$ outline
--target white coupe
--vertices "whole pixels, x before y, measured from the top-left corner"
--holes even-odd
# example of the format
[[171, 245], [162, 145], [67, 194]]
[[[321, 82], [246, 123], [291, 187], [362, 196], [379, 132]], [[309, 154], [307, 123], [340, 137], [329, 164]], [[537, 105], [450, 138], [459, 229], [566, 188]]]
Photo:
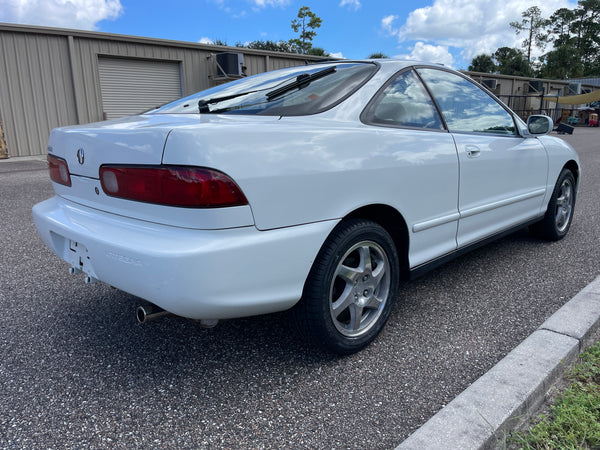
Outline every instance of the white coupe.
[[562, 140], [548, 136], [554, 124], [547, 116], [531, 116], [526, 124], [485, 89], [462, 74], [438, 65], [392, 60], [328, 62], [268, 72], [203, 91], [139, 115], [99, 123], [55, 129], [50, 135], [48, 151], [49, 170], [56, 196], [33, 207], [34, 221], [44, 242], [88, 282], [101, 281], [142, 298], [171, 313], [213, 325], [219, 320], [290, 310], [308, 340], [339, 354], [353, 353], [376, 338], [390, 314], [399, 283], [491, 239], [526, 226], [545, 239], [556, 240], [565, 236], [572, 220], [581, 167], [575, 151]]

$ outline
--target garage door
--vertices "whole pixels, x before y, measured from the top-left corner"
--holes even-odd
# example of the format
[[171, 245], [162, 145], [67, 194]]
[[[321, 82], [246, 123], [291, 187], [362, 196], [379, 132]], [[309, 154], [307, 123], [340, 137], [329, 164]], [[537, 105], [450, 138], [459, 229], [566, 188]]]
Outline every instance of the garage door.
[[117, 118], [122, 116], [136, 114], [176, 99], [182, 96], [180, 69], [180, 62], [153, 61], [130, 59], [99, 57], [98, 63], [101, 92], [102, 96], [103, 110], [107, 119]]

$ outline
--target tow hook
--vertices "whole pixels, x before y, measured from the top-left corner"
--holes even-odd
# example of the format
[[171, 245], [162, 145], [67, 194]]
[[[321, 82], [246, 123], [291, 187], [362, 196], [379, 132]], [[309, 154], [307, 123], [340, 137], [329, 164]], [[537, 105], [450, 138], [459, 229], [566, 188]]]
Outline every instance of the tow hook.
[[206, 328], [213, 328], [218, 324], [219, 320], [217, 319], [201, 319], [196, 321], [201, 327]]

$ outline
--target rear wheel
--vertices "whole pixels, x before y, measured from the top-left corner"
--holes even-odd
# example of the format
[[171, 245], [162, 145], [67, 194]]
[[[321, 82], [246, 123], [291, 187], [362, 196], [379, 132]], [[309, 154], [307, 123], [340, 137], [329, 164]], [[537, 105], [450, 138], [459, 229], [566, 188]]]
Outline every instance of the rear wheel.
[[545, 215], [543, 219], [531, 227], [532, 231], [536, 234], [548, 240], [556, 241], [562, 239], [567, 233], [570, 227], [572, 221], [576, 197], [575, 182], [572, 172], [568, 169], [563, 169], [559, 176], [556, 184]]
[[350, 219], [339, 224], [325, 243], [314, 263], [305, 285], [303, 296], [294, 312], [301, 332], [311, 342], [327, 350], [340, 354], [348, 354], [358, 351], [367, 345], [379, 334], [390, 314], [394, 297], [397, 291], [399, 276], [398, 256], [393, 240], [384, 228], [373, 222], [360, 219]]

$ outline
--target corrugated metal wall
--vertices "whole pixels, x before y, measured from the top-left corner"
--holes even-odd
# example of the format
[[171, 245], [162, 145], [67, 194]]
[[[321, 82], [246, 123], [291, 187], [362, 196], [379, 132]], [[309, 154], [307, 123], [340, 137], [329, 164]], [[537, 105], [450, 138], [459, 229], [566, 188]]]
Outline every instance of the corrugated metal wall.
[[10, 156], [38, 155], [45, 154], [49, 130], [58, 125], [77, 123], [73, 85], [70, 68], [67, 39], [57, 36], [46, 36], [42, 39], [35, 35], [2, 31], [0, 37], [0, 110], [7, 147]]
[[183, 95], [188, 95], [215, 85], [216, 67], [213, 54], [223, 51], [243, 52], [248, 76], [275, 69], [301, 65], [307, 60], [320, 58], [300, 55], [288, 55], [247, 49], [220, 47], [189, 43], [91, 32], [5, 24], [0, 24], [0, 115], [9, 156], [45, 155], [49, 132], [55, 127], [103, 120], [103, 106], [98, 65], [98, 57], [114, 57], [142, 59], [152, 61], [176, 62], [180, 64]]

